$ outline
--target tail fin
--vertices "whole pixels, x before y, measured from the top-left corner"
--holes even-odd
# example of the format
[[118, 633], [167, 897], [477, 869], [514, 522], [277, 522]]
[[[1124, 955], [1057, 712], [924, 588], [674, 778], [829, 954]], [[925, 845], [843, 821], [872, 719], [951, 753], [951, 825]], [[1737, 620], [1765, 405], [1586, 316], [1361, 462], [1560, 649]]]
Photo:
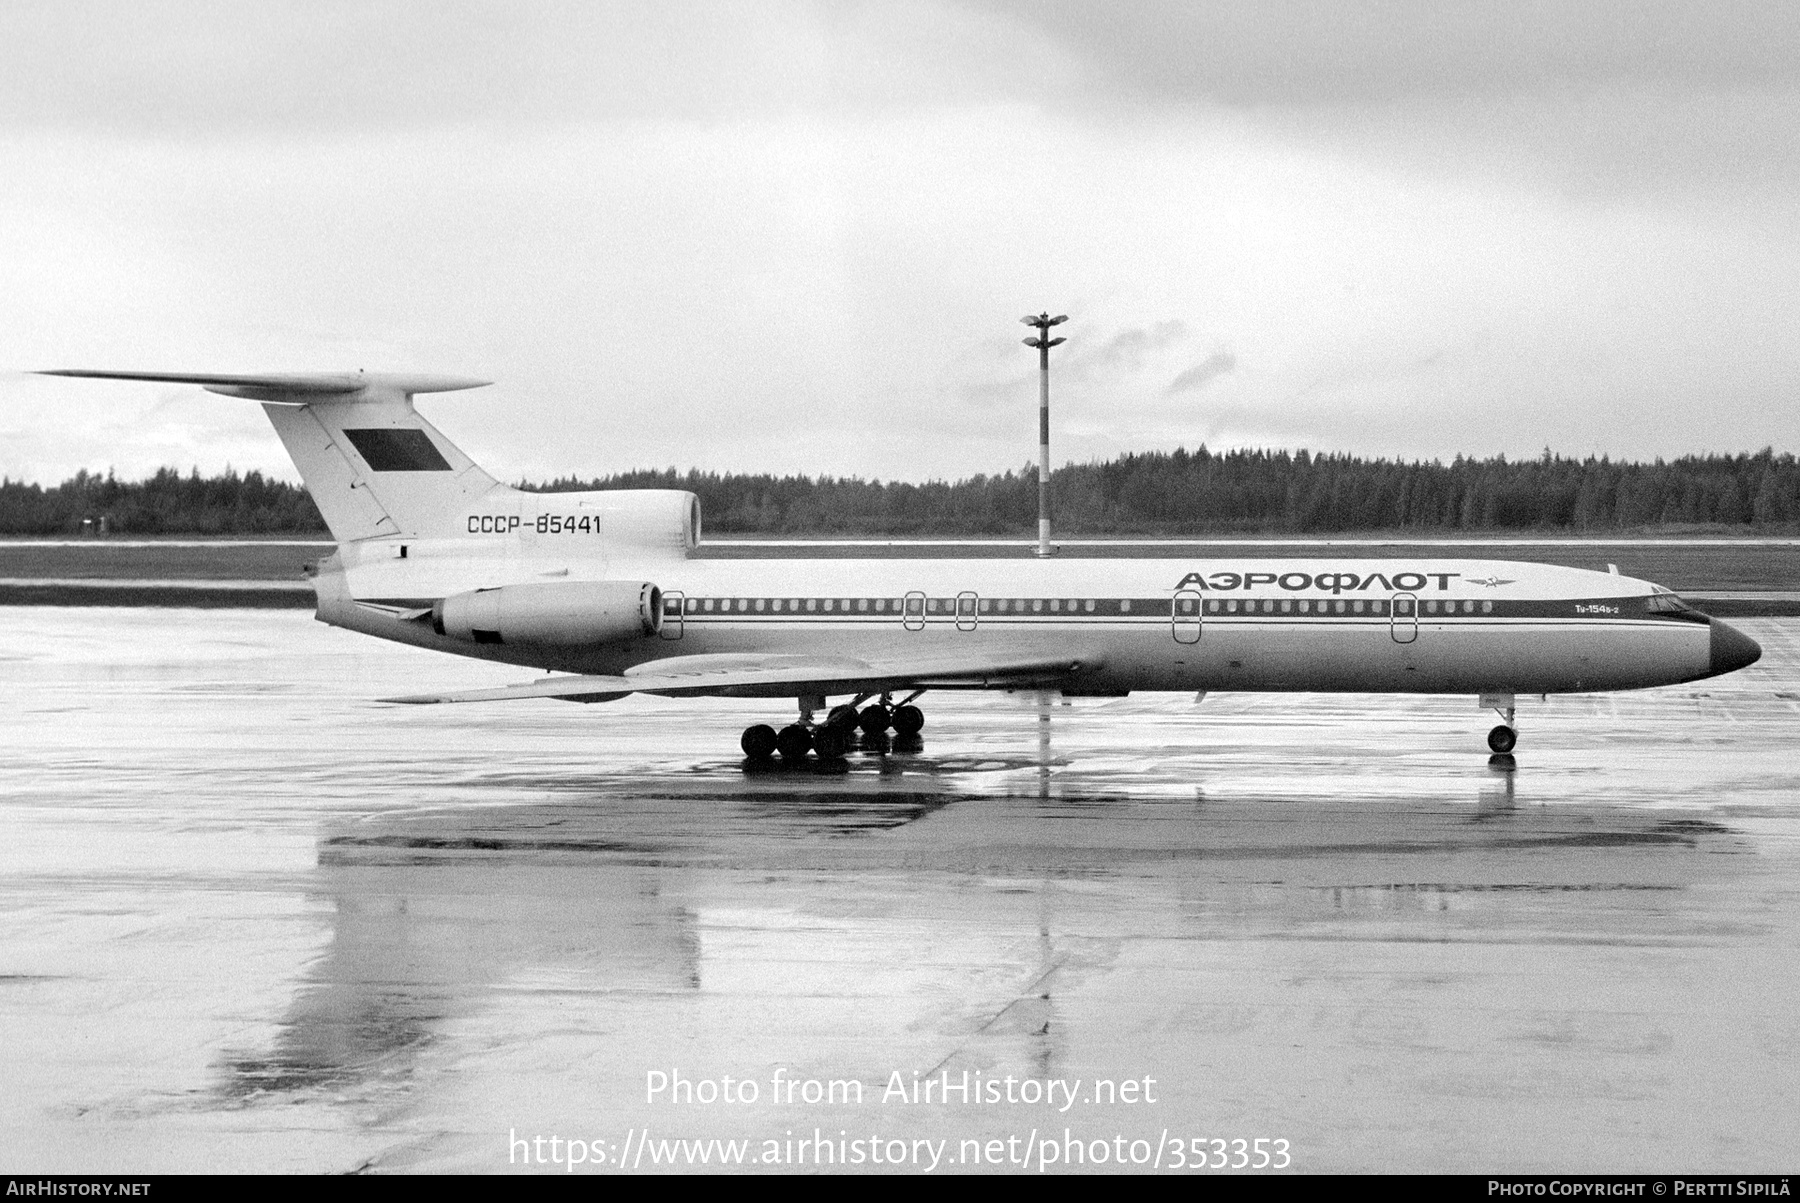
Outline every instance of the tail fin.
[[266, 375], [157, 374], [63, 369], [46, 375], [198, 384], [212, 392], [262, 401], [264, 408], [337, 542], [401, 535], [424, 538], [458, 534], [457, 518], [473, 499], [497, 490], [512, 493], [479, 467], [413, 409], [412, 395], [480, 387], [489, 382], [437, 376], [351, 373]]

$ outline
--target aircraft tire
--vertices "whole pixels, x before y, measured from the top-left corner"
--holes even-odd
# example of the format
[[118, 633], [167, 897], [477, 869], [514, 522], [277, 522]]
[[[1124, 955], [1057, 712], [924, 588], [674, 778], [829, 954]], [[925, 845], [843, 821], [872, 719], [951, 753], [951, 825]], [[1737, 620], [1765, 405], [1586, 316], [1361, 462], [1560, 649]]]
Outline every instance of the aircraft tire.
[[857, 718], [857, 712], [853, 705], [847, 704], [841, 704], [830, 709], [825, 720], [825, 725], [839, 727], [854, 728]]
[[739, 743], [747, 759], [760, 761], [768, 759], [774, 755], [778, 747], [778, 738], [774, 729], [766, 724], [759, 724], [746, 728]]
[[864, 708], [857, 718], [857, 725], [866, 735], [874, 735], [886, 732], [893, 724], [892, 715], [886, 707], [879, 703], [874, 703]]
[[1494, 727], [1488, 734], [1487, 741], [1491, 751], [1498, 755], [1505, 755], [1511, 752], [1516, 745], [1517, 737], [1516, 731], [1511, 727], [1503, 724]]
[[804, 759], [813, 746], [813, 734], [805, 727], [798, 724], [791, 724], [781, 730], [777, 736], [777, 750], [785, 761], [798, 761]]
[[813, 749], [820, 760], [829, 761], [843, 759], [848, 749], [851, 729], [847, 725], [832, 723], [821, 727], [813, 733]]
[[911, 705], [902, 705], [894, 710], [891, 717], [894, 731], [901, 736], [916, 735], [924, 726], [924, 716], [918, 707]]

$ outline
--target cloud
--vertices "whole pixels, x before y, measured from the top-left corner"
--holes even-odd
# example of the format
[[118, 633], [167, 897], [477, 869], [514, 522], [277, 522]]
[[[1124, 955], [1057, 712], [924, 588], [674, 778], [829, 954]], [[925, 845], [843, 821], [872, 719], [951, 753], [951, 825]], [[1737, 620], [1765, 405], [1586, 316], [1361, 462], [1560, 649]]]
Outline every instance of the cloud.
[[1146, 357], [1185, 339], [1188, 328], [1180, 320], [1170, 319], [1149, 326], [1128, 328], [1111, 337], [1091, 352], [1077, 356], [1071, 366], [1084, 370], [1119, 369], [1128, 372], [1140, 372]]
[[194, 138], [217, 136], [307, 136], [484, 125], [575, 124], [618, 121], [721, 121], [755, 115], [879, 111], [1048, 96], [1070, 75], [1065, 52], [1044, 35], [983, 9], [928, 0], [849, 6], [822, 0], [707, 1], [651, 6], [619, 0], [310, 0], [305, 4], [243, 4], [228, 0], [8, 0], [0, 52], [0, 112], [10, 128], [55, 128]]
[[1199, 390], [1216, 378], [1234, 370], [1237, 364], [1236, 357], [1228, 351], [1218, 351], [1199, 363], [1179, 373], [1170, 383], [1165, 391], [1165, 395], [1172, 395]]
[[1800, 80], [1800, 7], [1777, 0], [1508, 0], [1394, 0], [1358, 4], [1335, 0], [1140, 0], [1122, 17], [1119, 9], [1082, 0], [986, 0], [984, 6], [1059, 42], [1088, 67], [1095, 90], [1162, 103], [1219, 103], [1237, 106], [1365, 104], [1401, 99], [1499, 96], [1650, 82], [1703, 92]]

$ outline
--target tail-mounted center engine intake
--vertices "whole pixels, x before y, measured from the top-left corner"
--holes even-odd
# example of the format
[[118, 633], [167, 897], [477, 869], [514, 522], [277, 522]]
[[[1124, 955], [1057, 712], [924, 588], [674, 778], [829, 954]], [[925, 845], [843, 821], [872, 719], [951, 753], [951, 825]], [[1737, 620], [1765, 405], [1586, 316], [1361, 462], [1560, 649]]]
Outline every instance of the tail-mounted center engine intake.
[[646, 582], [599, 581], [589, 582], [570, 581], [514, 585], [455, 594], [436, 603], [432, 611], [432, 628], [439, 634], [480, 643], [567, 645], [587, 645], [617, 642], [659, 633], [662, 621], [662, 592], [657, 586]]

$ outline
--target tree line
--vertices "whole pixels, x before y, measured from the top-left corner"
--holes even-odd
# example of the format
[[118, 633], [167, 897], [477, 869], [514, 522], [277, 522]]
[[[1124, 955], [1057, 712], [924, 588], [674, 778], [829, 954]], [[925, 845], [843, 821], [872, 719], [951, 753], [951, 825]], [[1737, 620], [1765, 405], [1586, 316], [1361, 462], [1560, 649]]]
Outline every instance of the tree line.
[[[1055, 470], [1052, 479], [1054, 529], [1066, 535], [1323, 534], [1353, 531], [1406, 531], [1424, 534], [1507, 531], [1578, 532], [1668, 527], [1779, 528], [1800, 523], [1800, 469], [1793, 454], [1706, 455], [1645, 464], [1555, 456], [1407, 462], [1298, 451], [1241, 450], [1215, 452], [1202, 448], [1137, 454]], [[569, 478], [518, 487], [545, 492], [614, 488], [676, 488], [700, 496], [706, 530], [712, 534], [917, 536], [940, 535], [1026, 536], [1035, 532], [1037, 507], [1036, 468], [920, 483], [845, 478], [641, 469], [588, 480]], [[325, 525], [304, 489], [254, 472], [206, 477], [164, 468], [142, 482], [83, 472], [50, 487], [0, 478], [0, 534], [63, 535], [81, 533], [84, 520], [119, 534], [322, 534]]]

